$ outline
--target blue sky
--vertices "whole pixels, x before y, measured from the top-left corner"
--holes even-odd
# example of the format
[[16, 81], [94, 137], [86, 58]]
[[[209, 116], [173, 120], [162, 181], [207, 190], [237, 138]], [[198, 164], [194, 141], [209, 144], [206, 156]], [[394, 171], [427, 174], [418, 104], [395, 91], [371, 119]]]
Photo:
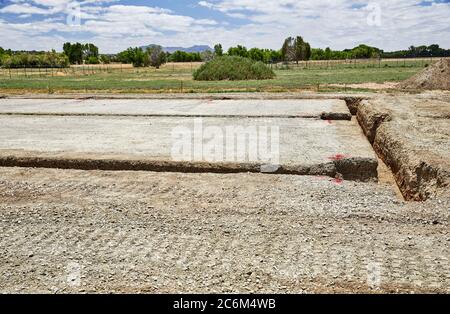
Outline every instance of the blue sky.
[[241, 44], [251, 47], [262, 47], [279, 49], [284, 39], [289, 36], [301, 35], [315, 47], [340, 49], [349, 48], [364, 43], [376, 46], [386, 50], [404, 49], [412, 45], [437, 43], [446, 48], [450, 48], [450, 0], [383, 0], [379, 1], [347, 0], [274, 0], [270, 1], [256, 0], [51, 0], [0, 0], [0, 47], [13, 49], [60, 50], [65, 41], [93, 42], [99, 46], [102, 52], [114, 53], [131, 46], [139, 46], [153, 43], [168, 46], [189, 46], [197, 44], [213, 45], [220, 42], [226, 47]]

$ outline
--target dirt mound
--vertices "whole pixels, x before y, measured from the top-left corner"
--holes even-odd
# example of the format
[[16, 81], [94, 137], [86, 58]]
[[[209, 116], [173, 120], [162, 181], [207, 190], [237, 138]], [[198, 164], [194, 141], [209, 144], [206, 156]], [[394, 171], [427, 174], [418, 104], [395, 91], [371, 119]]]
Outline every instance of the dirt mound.
[[404, 89], [412, 89], [441, 90], [450, 90], [450, 59], [443, 59], [417, 74], [411, 78], [403, 82], [399, 86], [399, 88]]

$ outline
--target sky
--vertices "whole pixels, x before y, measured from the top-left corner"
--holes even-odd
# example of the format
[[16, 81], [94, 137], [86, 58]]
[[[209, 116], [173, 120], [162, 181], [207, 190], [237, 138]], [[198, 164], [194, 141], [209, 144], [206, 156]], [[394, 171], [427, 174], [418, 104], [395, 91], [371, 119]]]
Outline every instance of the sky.
[[362, 43], [378, 47], [387, 51], [405, 49], [411, 46], [438, 44], [444, 48], [450, 49], [450, 0], [382, 0], [378, 1], [322, 0], [128, 0], [0, 0], [0, 47], [16, 50], [61, 50], [64, 42], [91, 42], [97, 45], [102, 53], [116, 53], [129, 47], [157, 44], [171, 46], [213, 45], [219, 42], [226, 48], [240, 44], [250, 47], [280, 49], [286, 37], [300, 35], [314, 47], [338, 49], [352, 48]]

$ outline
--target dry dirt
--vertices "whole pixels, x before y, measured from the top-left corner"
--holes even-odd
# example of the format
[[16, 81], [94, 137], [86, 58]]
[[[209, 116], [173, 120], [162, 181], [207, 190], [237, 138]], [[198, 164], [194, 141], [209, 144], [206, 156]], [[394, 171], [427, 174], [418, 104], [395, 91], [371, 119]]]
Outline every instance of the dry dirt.
[[402, 89], [423, 90], [443, 90], [450, 91], [450, 59], [442, 59], [411, 78], [403, 82], [398, 87]]
[[449, 242], [449, 199], [440, 199], [425, 203], [407, 203], [399, 199], [390, 186], [334, 180], [330, 178], [283, 175], [245, 174], [199, 174], [89, 171], [21, 168], [0, 168], [0, 292], [41, 292], [60, 293], [83, 292], [131, 292], [170, 293], [187, 292], [284, 292], [291, 293], [336, 292], [433, 292], [448, 293], [450, 285]]
[[365, 133], [379, 155], [391, 169], [401, 190], [406, 198], [412, 200], [423, 200], [443, 195], [450, 195], [450, 102], [445, 97], [440, 100], [430, 99], [424, 95], [420, 96], [414, 95], [405, 95], [401, 96], [380, 96], [376, 98], [362, 101], [357, 110], [358, 119]]
[[351, 84], [330, 84], [326, 86], [335, 87], [344, 87], [356, 89], [380, 90], [387, 90], [396, 89], [400, 83], [396, 82], [385, 82], [383, 83], [371, 83]]

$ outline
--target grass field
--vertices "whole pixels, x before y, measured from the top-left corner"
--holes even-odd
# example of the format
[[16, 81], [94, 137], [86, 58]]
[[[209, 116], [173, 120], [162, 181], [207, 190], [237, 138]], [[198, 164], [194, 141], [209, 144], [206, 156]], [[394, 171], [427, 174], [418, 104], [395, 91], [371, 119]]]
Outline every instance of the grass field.
[[397, 61], [383, 64], [373, 63], [345, 66], [341, 64], [332, 65], [324, 62], [320, 63], [301, 64], [297, 66], [293, 65], [286, 69], [279, 67], [274, 67], [276, 78], [271, 80], [251, 81], [231, 81], [209, 82], [194, 81], [191, 74], [200, 64], [168, 64], [157, 70], [153, 68], [109, 67], [105, 68], [95, 67], [74, 68], [59, 70], [17, 69], [10, 70], [4, 69], [0, 72], [0, 91], [5, 93], [24, 92], [54, 93], [61, 92], [97, 92], [130, 93], [190, 92], [234, 92], [241, 91], [245, 92], [268, 91], [278, 92], [308, 90], [334, 91], [348, 88], [344, 86], [327, 86], [331, 84], [348, 84], [396, 82], [407, 79], [422, 69], [423, 61], [406, 64]]

